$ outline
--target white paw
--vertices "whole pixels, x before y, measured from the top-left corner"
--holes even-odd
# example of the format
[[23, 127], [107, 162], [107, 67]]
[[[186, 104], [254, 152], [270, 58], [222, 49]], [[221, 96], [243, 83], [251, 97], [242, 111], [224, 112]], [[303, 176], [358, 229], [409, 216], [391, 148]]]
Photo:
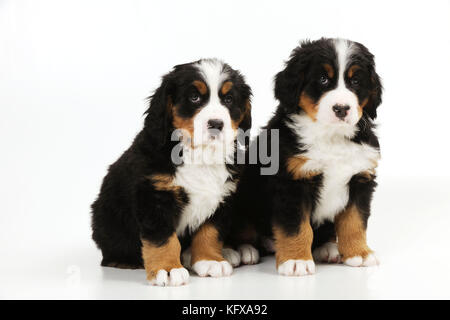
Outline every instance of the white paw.
[[191, 266], [191, 249], [189, 246], [189, 248], [183, 251], [181, 257], [181, 262], [184, 267], [188, 269], [192, 269]]
[[241, 258], [240, 254], [236, 251], [230, 248], [223, 248], [222, 250], [222, 254], [225, 260], [227, 260], [233, 267], [237, 267], [239, 266], [241, 262]]
[[218, 277], [229, 276], [232, 274], [233, 268], [228, 261], [220, 261], [206, 260], [196, 261], [192, 267], [193, 269], [199, 276], [204, 277], [209, 276], [214, 277]]
[[374, 253], [370, 253], [367, 257], [363, 259], [361, 256], [356, 256], [349, 258], [344, 261], [345, 264], [354, 267], [368, 267], [372, 266], [379, 265], [379, 261], [375, 255]]
[[315, 249], [313, 252], [313, 256], [315, 261], [322, 262], [335, 263], [339, 263], [340, 261], [340, 256], [337, 245], [335, 242], [327, 242], [320, 247]]
[[251, 245], [249, 244], [240, 245], [238, 249], [239, 251], [242, 263], [247, 265], [252, 264], [256, 264], [259, 260], [259, 254], [258, 250]]
[[189, 272], [184, 268], [172, 268], [169, 273], [166, 270], [162, 269], [157, 272], [156, 277], [149, 281], [149, 285], [160, 286], [180, 286], [188, 283], [189, 276]]
[[278, 273], [282, 275], [289, 276], [302, 276], [315, 273], [315, 265], [313, 260], [292, 260], [292, 259], [284, 262], [278, 266]]
[[275, 248], [275, 243], [273, 239], [269, 238], [264, 238], [262, 244], [262, 245], [267, 252], [270, 253], [275, 253], [276, 249]]

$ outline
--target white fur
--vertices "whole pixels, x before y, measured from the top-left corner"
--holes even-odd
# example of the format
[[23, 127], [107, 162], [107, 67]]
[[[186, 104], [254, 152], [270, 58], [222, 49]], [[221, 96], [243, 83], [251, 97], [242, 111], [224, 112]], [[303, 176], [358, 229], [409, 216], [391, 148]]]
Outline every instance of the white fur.
[[[195, 147], [214, 144], [218, 148], [222, 148], [226, 154], [234, 150], [227, 150], [233, 147], [233, 143], [236, 136], [236, 132], [232, 127], [232, 123], [229, 111], [221, 102], [219, 96], [219, 92], [223, 83], [226, 79], [228, 75], [224, 68], [224, 63], [216, 59], [203, 59], [196, 66], [203, 77], [209, 89], [209, 99], [207, 103], [194, 118], [194, 131], [193, 144]], [[219, 135], [212, 140], [212, 138], [208, 131], [208, 121], [213, 119], [218, 119], [223, 121], [224, 125], [222, 130]]]
[[[200, 61], [196, 66], [202, 75], [210, 91], [210, 97], [208, 102], [194, 118], [194, 127], [193, 148], [190, 144], [183, 146], [183, 164], [177, 168], [174, 185], [182, 187], [189, 197], [189, 202], [184, 209], [180, 218], [176, 231], [178, 235], [183, 235], [187, 229], [192, 233], [213, 214], [224, 198], [234, 192], [236, 188], [235, 182], [227, 181], [230, 176], [225, 164], [234, 153], [234, 140], [236, 133], [231, 124], [231, 119], [228, 109], [221, 104], [218, 96], [221, 85], [226, 78], [227, 74], [224, 70], [224, 63], [215, 59], [206, 59]], [[212, 119], [220, 119], [225, 123], [219, 138], [212, 139], [208, 133], [207, 122]]]
[[[325, 93], [320, 100], [316, 117], [318, 122], [326, 124], [333, 123], [345, 122], [351, 125], [355, 125], [359, 121], [358, 106], [358, 99], [354, 92], [350, 91], [345, 85], [344, 76], [348, 60], [352, 53], [353, 52], [352, 43], [346, 40], [338, 39], [334, 43], [336, 52], [338, 57], [338, 84], [336, 88]], [[332, 108], [335, 105], [345, 105], [350, 107], [350, 108], [346, 117], [343, 121], [337, 118]]]
[[200, 276], [205, 277], [207, 276], [216, 277], [230, 276], [232, 274], [233, 268], [228, 261], [220, 261], [206, 260], [202, 260], [195, 263], [192, 267], [195, 272]]
[[313, 260], [287, 260], [278, 266], [278, 273], [282, 275], [289, 276], [302, 276], [315, 273], [315, 265]]
[[320, 247], [315, 249], [313, 252], [313, 256], [315, 261], [319, 262], [338, 263], [340, 262], [340, 254], [338, 250], [337, 244], [334, 242], [327, 242]]
[[241, 257], [240, 253], [230, 248], [223, 248], [222, 251], [223, 256], [225, 260], [226, 260], [234, 267], [238, 267], [241, 263]]
[[374, 253], [370, 253], [364, 260], [361, 256], [355, 256], [347, 259], [343, 262], [347, 265], [355, 267], [366, 267], [375, 266], [379, 264], [379, 262], [377, 258]]
[[162, 269], [158, 271], [155, 277], [151, 280], [149, 282], [150, 285], [159, 286], [180, 286], [188, 283], [189, 276], [189, 272], [184, 268], [172, 268], [169, 273], [166, 270]]
[[259, 254], [258, 250], [251, 245], [249, 244], [240, 245], [238, 249], [239, 251], [242, 263], [248, 265], [252, 264], [256, 264], [259, 260]]
[[380, 156], [379, 150], [368, 145], [364, 144], [353, 143], [349, 138], [353, 137], [356, 131], [356, 127], [345, 123], [329, 124], [323, 124], [315, 122], [306, 115], [295, 115], [290, 118], [294, 121], [288, 124], [297, 134], [299, 138], [299, 142], [305, 145], [304, 150], [306, 151], [300, 155], [309, 159], [302, 168], [302, 170], [309, 171], [314, 171], [323, 173], [323, 179], [318, 202], [312, 216], [312, 220], [315, 224], [319, 225], [326, 220], [334, 221], [335, 215], [343, 210], [348, 202], [349, 196], [348, 183], [353, 175], [368, 170], [373, 170]]
[[[236, 251], [230, 248], [223, 248], [222, 250], [222, 254], [225, 260], [227, 260], [233, 267], [237, 267], [239, 266], [241, 262], [241, 258], [239, 252]], [[183, 252], [181, 256], [181, 261], [184, 267], [188, 269], [192, 269], [191, 262], [191, 247], [190, 247], [183, 251]]]
[[174, 185], [182, 187], [189, 197], [189, 203], [185, 206], [176, 229], [177, 235], [183, 235], [188, 228], [190, 232], [193, 232], [210, 217], [215, 211], [224, 198], [234, 192], [236, 188], [236, 183], [232, 181], [227, 181], [230, 175], [224, 163], [212, 165], [192, 164], [184, 164], [177, 168], [174, 181]]

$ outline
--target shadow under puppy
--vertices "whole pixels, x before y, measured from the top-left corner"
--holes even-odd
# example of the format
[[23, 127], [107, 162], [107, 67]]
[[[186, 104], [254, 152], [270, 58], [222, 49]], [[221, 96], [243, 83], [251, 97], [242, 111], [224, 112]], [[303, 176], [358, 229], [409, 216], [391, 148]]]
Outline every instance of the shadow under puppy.
[[380, 156], [378, 140], [374, 131], [374, 121], [381, 101], [382, 87], [375, 69], [374, 57], [363, 44], [347, 40], [322, 38], [316, 41], [305, 41], [293, 51], [285, 68], [275, 76], [275, 95], [280, 103], [273, 117], [248, 150], [265, 143], [270, 149], [276, 136], [278, 149], [269, 151], [279, 153], [279, 170], [274, 175], [261, 175], [262, 164], [247, 165], [238, 189], [238, 205], [233, 220], [233, 235], [247, 235], [240, 241], [254, 244], [265, 250], [275, 252], [277, 269], [280, 274], [300, 276], [316, 272], [313, 260], [334, 263], [341, 261], [350, 266], [371, 266], [379, 262], [366, 243], [366, 231], [372, 196], [376, 186], [375, 169]]
[[143, 130], [138, 133], [131, 146], [110, 168], [103, 181], [98, 199], [92, 205], [92, 220], [93, 238], [103, 255], [101, 265], [122, 268], [145, 268], [149, 282], [155, 285], [181, 285], [187, 283], [189, 274], [180, 261], [181, 250], [191, 245], [190, 250], [184, 255], [186, 262], [199, 276], [229, 276], [232, 272], [232, 266], [225, 258], [229, 259], [235, 265], [239, 265], [240, 257], [235, 251], [223, 248], [223, 241], [229, 229], [231, 211], [240, 168], [233, 160], [236, 154], [238, 129], [247, 130], [251, 127], [251, 90], [240, 73], [221, 61], [214, 59], [204, 59], [196, 62], [175, 66], [173, 70], [163, 77], [161, 86], [154, 93], [147, 111]]

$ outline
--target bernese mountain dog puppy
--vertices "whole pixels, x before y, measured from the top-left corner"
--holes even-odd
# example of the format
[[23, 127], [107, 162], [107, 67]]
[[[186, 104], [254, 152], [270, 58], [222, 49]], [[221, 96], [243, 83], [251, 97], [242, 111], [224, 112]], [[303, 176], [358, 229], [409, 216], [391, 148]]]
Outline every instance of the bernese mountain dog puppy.
[[237, 143], [238, 132], [244, 132], [251, 127], [251, 91], [240, 72], [216, 59], [204, 59], [191, 63], [175, 66], [173, 70], [162, 78], [162, 83], [151, 98], [143, 129], [137, 135], [132, 144], [110, 168], [103, 181], [98, 198], [92, 205], [92, 220], [93, 238], [103, 255], [102, 266], [125, 268], [145, 268], [150, 284], [161, 286], [175, 286], [187, 283], [189, 274], [180, 262], [181, 250], [190, 247], [185, 256], [185, 261], [199, 276], [229, 276], [232, 272], [232, 266], [226, 258], [236, 265], [240, 262], [234, 250], [222, 248], [230, 223], [230, 213], [241, 167], [234, 161], [237, 151], [242, 149]]
[[[292, 276], [300, 276], [315, 273], [314, 260], [324, 262], [342, 262], [350, 266], [372, 266], [379, 262], [366, 242], [366, 231], [372, 196], [376, 186], [375, 171], [380, 155], [379, 144], [374, 129], [374, 120], [377, 116], [377, 108], [381, 102], [382, 86], [375, 70], [374, 57], [364, 45], [349, 40], [323, 38], [315, 41], [305, 41], [293, 51], [283, 70], [275, 76], [275, 96], [279, 102], [276, 112], [263, 131], [267, 136], [267, 142], [261, 132], [254, 142], [259, 147], [265, 143], [272, 154], [279, 152], [279, 169], [275, 175], [261, 175], [262, 163], [247, 166], [238, 189], [239, 207], [233, 218], [233, 235], [246, 235], [241, 241], [252, 243], [275, 253], [278, 274]], [[279, 139], [275, 145], [271, 139]]]

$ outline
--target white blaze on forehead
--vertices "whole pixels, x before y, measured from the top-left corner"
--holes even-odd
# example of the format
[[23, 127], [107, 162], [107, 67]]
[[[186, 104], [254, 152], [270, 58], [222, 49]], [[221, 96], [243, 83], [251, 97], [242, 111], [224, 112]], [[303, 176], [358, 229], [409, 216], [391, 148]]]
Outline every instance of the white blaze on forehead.
[[334, 39], [334, 45], [337, 56], [337, 64], [338, 72], [337, 87], [334, 89], [329, 91], [321, 98], [317, 115], [317, 119], [321, 122], [328, 123], [336, 123], [342, 120], [337, 119], [332, 109], [333, 105], [345, 105], [350, 107], [346, 121], [351, 125], [355, 125], [359, 119], [358, 110], [358, 99], [354, 92], [350, 91], [345, 84], [345, 71], [351, 56], [353, 54], [354, 48], [353, 43], [344, 39]]
[[210, 98], [218, 98], [219, 87], [227, 77], [227, 73], [224, 70], [224, 63], [217, 59], [206, 59], [199, 61], [197, 66], [199, 70], [207, 84], [209, 88], [211, 96]]
[[[235, 132], [232, 127], [232, 123], [229, 111], [220, 101], [219, 92], [224, 81], [226, 81], [229, 75], [227, 69], [222, 61], [215, 59], [204, 59], [195, 64], [209, 90], [209, 98], [207, 102], [195, 116], [193, 121], [194, 125], [193, 146], [204, 146], [200, 151], [200, 158], [212, 158], [207, 162], [223, 162], [223, 158], [228, 156], [234, 152], [234, 144]], [[217, 139], [212, 140], [208, 128], [208, 120], [222, 120], [223, 124], [223, 128], [220, 135]], [[197, 159], [197, 155], [193, 158]]]
[[353, 45], [350, 41], [343, 39], [336, 39], [334, 42], [335, 49], [337, 54], [337, 59], [339, 71], [339, 84], [341, 84], [342, 83], [345, 87], [344, 80], [344, 73], [350, 57], [353, 51]]

